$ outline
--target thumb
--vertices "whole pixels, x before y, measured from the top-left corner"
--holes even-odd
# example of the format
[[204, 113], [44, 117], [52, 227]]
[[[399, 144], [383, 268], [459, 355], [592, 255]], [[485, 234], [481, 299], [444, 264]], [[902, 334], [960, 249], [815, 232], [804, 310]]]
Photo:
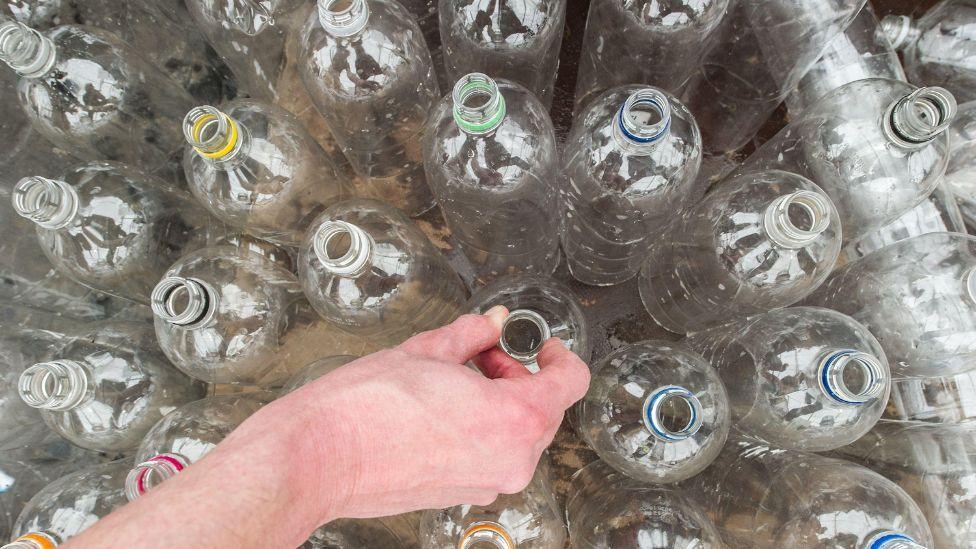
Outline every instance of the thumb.
[[549, 409], [561, 412], [585, 396], [590, 384], [590, 369], [575, 353], [567, 349], [560, 339], [553, 337], [545, 343], [536, 360], [541, 370], [533, 376], [523, 378], [532, 388], [532, 392], [539, 402], [548, 403]]
[[437, 329], [415, 335], [400, 345], [400, 349], [412, 354], [438, 360], [462, 364], [495, 345], [500, 337], [502, 324], [509, 313], [504, 306], [499, 305], [490, 309], [482, 315], [470, 314], [463, 315], [450, 324]]

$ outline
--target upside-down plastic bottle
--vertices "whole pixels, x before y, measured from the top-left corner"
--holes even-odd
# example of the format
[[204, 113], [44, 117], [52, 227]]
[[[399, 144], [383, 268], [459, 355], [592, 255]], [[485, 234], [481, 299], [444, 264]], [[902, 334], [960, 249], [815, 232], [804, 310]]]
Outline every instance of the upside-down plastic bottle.
[[167, 267], [183, 254], [204, 246], [211, 233], [212, 219], [185, 191], [179, 190], [162, 180], [133, 167], [116, 163], [94, 162], [71, 169], [60, 178], [28, 177], [17, 183], [12, 194], [13, 210], [36, 225], [37, 239], [42, 251], [61, 273], [87, 286], [125, 299], [148, 304], [151, 290]]
[[183, 127], [187, 145], [183, 163], [190, 189], [199, 201], [218, 219], [263, 239], [286, 246], [297, 247], [309, 222], [331, 204], [353, 196], [353, 189], [298, 120], [282, 109], [249, 100], [236, 100], [219, 109], [209, 106], [196, 107], [185, 116]]
[[890, 374], [883, 350], [867, 329], [849, 317], [828, 309], [809, 307], [792, 307], [772, 311], [691, 335], [684, 342], [717, 370], [728, 392], [733, 426], [741, 433], [781, 448], [811, 451], [826, 451], [852, 442], [868, 431], [882, 415], [888, 397]]
[[301, 34], [302, 49], [300, 63], [301, 75], [313, 103], [327, 123], [357, 174], [367, 179], [368, 192], [373, 197], [387, 201], [411, 215], [419, 215], [434, 205], [424, 172], [421, 138], [427, 116], [435, 107], [440, 95], [429, 52], [415, 20], [396, 0], [317, 0], [317, 9], [312, 12]]
[[654, 320], [667, 330], [678, 333], [693, 332], [746, 316], [793, 304], [817, 288], [833, 268], [841, 247], [840, 219], [831, 201], [818, 186], [800, 175], [776, 170], [748, 173], [727, 179], [701, 201], [678, 215], [652, 245], [641, 270], [638, 286], [643, 304]]
[[125, 497], [132, 501], [202, 458], [247, 418], [276, 397], [274, 392], [252, 392], [248, 393], [212, 396], [182, 406], [172, 411], [153, 426], [140, 445], [135, 455], [135, 465], [125, 474], [124, 483]]
[[976, 369], [962, 373], [948, 376], [930, 377], [911, 377], [899, 379], [893, 381], [888, 405], [884, 415], [884, 419], [939, 423], [953, 423], [976, 420]]
[[682, 488], [640, 483], [620, 473], [602, 461], [597, 460], [580, 469], [571, 479], [566, 504], [566, 512], [571, 546], [585, 548], [611, 547], [617, 549], [642, 549], [648, 547], [659, 549], [720, 549], [724, 546], [715, 527], [700, 508], [686, 497]]
[[[49, 431], [47, 438], [33, 439], [31, 449], [23, 448], [14, 450], [4, 449], [0, 454], [0, 542], [11, 541], [16, 520], [29, 500], [48, 484], [79, 468], [77, 463], [84, 463], [84, 458], [89, 457], [80, 455], [83, 451], [72, 446]], [[44, 451], [38, 452], [33, 450], [44, 445]], [[56, 438], [59, 444], [51, 443]]]
[[626, 281], [636, 275], [651, 243], [677, 212], [698, 200], [705, 191], [696, 181], [701, 159], [701, 136], [692, 114], [674, 97], [660, 89], [632, 85], [616, 88], [601, 95], [578, 117], [564, 147], [562, 162], [563, 176], [558, 183], [563, 212], [561, 240], [570, 272], [578, 281], [593, 285], [611, 285]]
[[450, 322], [458, 315], [465, 298], [465, 290], [457, 275], [440, 252], [404, 213], [385, 203], [369, 199], [353, 199], [332, 206], [311, 223], [299, 253], [299, 275], [302, 287], [316, 311], [332, 325], [360, 336], [378, 346], [396, 345], [412, 335]]
[[521, 85], [505, 80], [495, 80], [484, 74], [472, 73], [459, 78], [451, 96], [444, 97], [429, 120], [424, 136], [424, 159], [430, 185], [454, 237], [467, 257], [480, 281], [489, 281], [502, 275], [522, 272], [547, 276], [554, 272], [559, 262], [558, 236], [559, 220], [552, 206], [552, 195], [556, 185], [557, 155], [553, 126], [542, 104]]
[[439, 0], [438, 6], [443, 54], [448, 76], [453, 82], [470, 73], [483, 73], [497, 79], [505, 79], [519, 84], [536, 96], [547, 111], [552, 103], [567, 4], [567, 0], [529, 0], [518, 2], [483, 0]]
[[835, 271], [819, 289], [805, 300], [804, 304], [830, 307], [859, 321], [878, 338], [888, 359], [894, 378], [921, 376], [946, 376], [971, 370], [976, 354], [976, 237], [955, 233], [930, 233], [898, 242], [868, 255]]
[[821, 187], [831, 198], [841, 216], [845, 242], [849, 242], [894, 219], [921, 202], [935, 189], [945, 171], [949, 156], [948, 128], [955, 115], [957, 107], [953, 96], [943, 88], [918, 88], [905, 82], [885, 79], [868, 79], [852, 82], [832, 91], [807, 109], [748, 158], [736, 173], [762, 169], [780, 169], [803, 175]]
[[588, 392], [575, 408], [577, 428], [583, 438], [607, 464], [641, 482], [668, 483], [684, 480], [701, 472], [714, 460], [724, 445], [730, 425], [729, 400], [722, 382], [714, 370], [700, 357], [679, 344], [651, 340], [623, 347], [611, 353], [592, 366], [592, 379]]
[[385, 517], [377, 519], [338, 519], [330, 522], [318, 528], [299, 549], [372, 549], [376, 548], [391, 549], [408, 549], [415, 546], [395, 529], [386, 523], [400, 517]]
[[958, 202], [965, 223], [972, 228], [976, 228], [976, 101], [972, 101], [959, 106], [957, 115], [948, 129], [950, 157], [943, 180], [945, 186], [949, 189]]
[[438, 0], [398, 0], [400, 4], [408, 10], [416, 19], [429, 49], [440, 89], [448, 89], [450, 85], [446, 70], [444, 59], [444, 50], [441, 43], [439, 20]]
[[679, 94], [692, 72], [697, 68], [711, 38], [725, 16], [730, 0], [681, 0], [662, 3], [655, 0], [595, 0], [590, 2], [576, 85], [576, 112], [580, 113], [594, 99], [607, 89], [630, 84], [642, 84], [659, 88], [673, 94]]

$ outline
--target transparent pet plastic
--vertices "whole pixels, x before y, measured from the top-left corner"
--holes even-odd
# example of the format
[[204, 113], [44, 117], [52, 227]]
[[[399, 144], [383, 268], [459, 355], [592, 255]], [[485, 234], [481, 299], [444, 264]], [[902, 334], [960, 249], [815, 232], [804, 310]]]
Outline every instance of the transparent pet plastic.
[[594, 0], [590, 2], [576, 85], [576, 112], [580, 113], [594, 99], [608, 89], [629, 84], [642, 84], [659, 88], [678, 95], [693, 71], [698, 67], [712, 37], [727, 12], [730, 0], [672, 0], [664, 3], [654, 0]]
[[69, 25], [58, 27], [42, 34], [19, 23], [0, 22], [0, 59], [21, 76], [18, 86], [20, 102], [35, 128], [53, 144], [80, 158], [95, 160], [117, 160], [140, 166], [151, 172], [172, 173], [172, 163], [182, 150], [180, 122], [184, 113], [192, 106], [192, 99], [186, 91], [114, 34], [96, 28]]
[[93, 289], [148, 305], [151, 290], [167, 267], [179, 257], [204, 245], [212, 228], [210, 216], [185, 192], [136, 168], [116, 163], [92, 162], [72, 169], [59, 178], [27, 177], [17, 183], [12, 194], [14, 212], [36, 224], [37, 240], [42, 251], [61, 273]]
[[421, 138], [427, 116], [435, 107], [440, 95], [429, 52], [416, 21], [396, 0], [318, 0], [317, 9], [312, 12], [301, 34], [301, 75], [313, 103], [327, 123], [357, 174], [367, 179], [367, 191], [370, 196], [387, 201], [411, 215], [419, 215], [434, 205], [424, 172]]
[[421, 518], [420, 533], [420, 544], [423, 549], [561, 549], [565, 547], [566, 530], [548, 478], [547, 458], [544, 456], [532, 480], [524, 490], [515, 494], [502, 494], [492, 503], [486, 506], [460, 505], [440, 510], [426, 510]]
[[61, 21], [65, 10], [63, 0], [7, 0], [0, 4], [0, 14], [39, 29], [46, 29], [57, 25]]
[[728, 391], [733, 426], [741, 433], [781, 448], [811, 451], [827, 451], [852, 442], [867, 432], [882, 415], [889, 394], [890, 374], [886, 358], [880, 345], [867, 329], [849, 317], [828, 309], [809, 307], [791, 307], [772, 311], [691, 335], [684, 342], [716, 369]]
[[839, 254], [841, 243], [840, 219], [831, 201], [818, 186], [800, 175], [776, 170], [749, 173], [728, 179], [711, 192], [700, 202], [674, 217], [670, 225], [656, 237], [641, 269], [638, 285], [642, 302], [653, 319], [664, 328], [675, 333], [693, 332], [746, 316], [793, 304], [817, 288], [829, 274]]
[[299, 549], [409, 549], [415, 547], [395, 530], [385, 523], [398, 517], [382, 519], [338, 519], [318, 528]]
[[559, 192], [564, 212], [561, 239], [570, 272], [577, 280], [590, 285], [610, 285], [623, 282], [636, 275], [649, 248], [675, 214], [699, 199], [705, 190], [696, 180], [702, 156], [701, 136], [693, 116], [676, 98], [660, 89], [632, 85], [615, 88], [601, 95], [578, 118], [567, 139], [562, 158], [563, 175], [560, 179]]
[[311, 223], [299, 253], [299, 275], [302, 287], [316, 311], [332, 325], [360, 336], [381, 347], [395, 345], [416, 333], [438, 327], [450, 322], [458, 315], [465, 298], [465, 290], [459, 278], [442, 254], [404, 213], [385, 203], [369, 199], [356, 199], [333, 205]]
[[582, 468], [571, 478], [566, 504], [566, 512], [571, 546], [575, 548], [656, 549], [719, 549], [724, 547], [715, 527], [700, 508], [686, 497], [681, 488], [644, 484], [623, 475], [602, 461], [598, 460]]
[[721, 380], [711, 366], [681, 344], [651, 340], [619, 348], [591, 366], [592, 380], [586, 396], [575, 405], [575, 417], [577, 430], [590, 447], [608, 464], [638, 481], [663, 484], [681, 481], [697, 474], [706, 468], [722, 449], [730, 426], [729, 400]]
[[976, 101], [972, 101], [959, 106], [957, 115], [948, 129], [949, 141], [949, 160], [944, 179], [944, 185], [950, 190], [957, 201], [966, 224], [976, 229]]
[[535, 95], [547, 111], [552, 103], [567, 6], [567, 0], [527, 0], [519, 2], [510, 2], [490, 0], [438, 0], [441, 37], [447, 74], [453, 82], [470, 73], [484, 73], [496, 79], [505, 79], [519, 84]]
[[140, 445], [135, 455], [135, 466], [123, 474], [125, 497], [132, 501], [201, 459], [247, 418], [277, 396], [271, 392], [252, 392], [250, 393], [213, 396], [184, 405], [172, 411], [154, 425]]
[[955, 115], [957, 107], [953, 96], [941, 88], [919, 88], [901, 81], [881, 79], [868, 79], [849, 83], [827, 94], [763, 145], [745, 161], [738, 173], [760, 169], [781, 169], [805, 176], [822, 188], [831, 198], [840, 213], [845, 241], [849, 242], [880, 226], [893, 220], [918, 204], [935, 189], [945, 171], [949, 157], [947, 128]]
[[499, 347], [509, 355], [523, 363], [531, 371], [538, 371], [536, 358], [548, 337], [557, 337], [586, 363], [590, 360], [591, 344], [588, 333], [588, 323], [579, 302], [579, 298], [568, 288], [553, 280], [527, 276], [512, 276], [502, 278], [477, 291], [472, 295], [465, 308], [473, 313], [482, 314], [497, 305], [504, 305], [510, 313], [503, 327]]
[[829, 92], [851, 82], [872, 78], [881, 78], [906, 81], [905, 73], [897, 54], [886, 41], [877, 39], [880, 23], [874, 10], [870, 3], [866, 3], [843, 33], [839, 34], [828, 43], [820, 58], [813, 64], [786, 99], [790, 115], [795, 118]]
[[29, 406], [36, 408], [51, 429], [74, 444], [90, 450], [111, 453], [135, 449], [151, 427], [172, 409], [204, 397], [207, 392], [204, 384], [195, 382], [171, 366], [157, 346], [151, 325], [119, 324], [101, 325], [97, 330], [72, 339], [46, 355], [45, 360], [33, 363], [20, 373], [18, 384], [20, 398]]
[[429, 49], [440, 89], [447, 89], [451, 86], [446, 70], [444, 59], [444, 50], [441, 43], [439, 20], [438, 0], [398, 0], [400, 4], [410, 12], [416, 19]]
[[695, 477], [683, 486], [685, 492], [703, 507], [718, 529], [726, 546], [732, 549], [757, 547], [835, 549], [919, 549], [934, 548], [929, 527], [918, 505], [896, 484], [869, 469], [850, 462], [809, 453], [770, 448], [744, 439], [730, 439], [721, 455], [704, 473]]
[[936, 423], [952, 423], [972, 420], [976, 420], [976, 369], [967, 372], [943, 377], [922, 377], [898, 379], [893, 382], [888, 404], [884, 417], [886, 419], [920, 421]]
[[158, 342], [164, 353], [176, 367], [191, 377], [208, 382], [279, 387], [293, 374], [319, 357], [345, 352], [359, 353], [357, 338], [346, 334], [319, 318], [302, 293], [297, 277], [290, 271], [262, 256], [241, 251], [231, 246], [212, 246], [183, 257], [162, 276], [152, 293], [152, 305]]
[[894, 378], [921, 376], [946, 376], [972, 369], [976, 354], [976, 237], [953, 233], [931, 233], [895, 243], [837, 270], [804, 304], [830, 307], [859, 321], [879, 339], [888, 359]]
[[888, 15], [883, 19], [878, 39], [887, 41], [903, 54], [905, 69], [910, 81], [922, 85], [941, 86], [947, 88], [962, 101], [976, 100], [976, 39], [969, 30], [976, 22], [976, 2], [969, 0], [943, 0], [932, 7], [917, 21], [906, 15]]
[[470, 262], [479, 281], [489, 281], [504, 274], [527, 273], [548, 276], [554, 272], [559, 262], [558, 236], [560, 223], [552, 204], [557, 168], [556, 142], [551, 121], [544, 107], [531, 93], [519, 84], [478, 73], [461, 76], [450, 95], [441, 100], [428, 122], [423, 144], [426, 171], [430, 185], [453, 236]]
[[774, 0], [769, 2], [738, 1], [732, 2], [702, 63], [688, 81], [682, 100], [694, 114], [702, 130], [704, 145], [709, 152], [719, 153], [737, 150], [751, 140], [769, 116], [820, 56], [827, 44], [847, 27], [864, 4], [866, 0]]
[[281, 390], [282, 395], [292, 392], [345, 365], [361, 357], [349, 355], [336, 355], [327, 357], [317, 360], [303, 368], [288, 380], [288, 381]]
[[[25, 452], [12, 452], [5, 449], [0, 455], [0, 542], [11, 540], [16, 519], [30, 499], [48, 484], [69, 473], [74, 469], [68, 459], [77, 457], [69, 454], [64, 456], [45, 456], [21, 455]], [[61, 441], [62, 445], [69, 446], [67, 442]], [[49, 435], [56, 438], [53, 433]]]
[[972, 489], [976, 482], [976, 422], [942, 425], [896, 421], [881, 421], [871, 432], [853, 444], [840, 449], [838, 453], [867, 466], [895, 482], [917, 502], [929, 522], [935, 541], [935, 548], [964, 548], [976, 545], [976, 501]]
[[298, 120], [282, 109], [250, 100], [236, 100], [219, 109], [209, 106], [195, 107], [185, 116], [183, 129], [187, 144], [183, 164], [189, 186], [196, 198], [216, 217], [227, 224], [278, 244], [297, 248], [308, 224], [329, 205], [354, 196], [354, 190]]

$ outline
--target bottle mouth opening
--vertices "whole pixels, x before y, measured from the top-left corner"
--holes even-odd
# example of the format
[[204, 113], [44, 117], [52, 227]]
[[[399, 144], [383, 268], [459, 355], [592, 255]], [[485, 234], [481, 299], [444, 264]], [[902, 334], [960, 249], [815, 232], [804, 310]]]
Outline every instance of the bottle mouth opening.
[[322, 225], [315, 234], [313, 241], [313, 251], [317, 259], [329, 272], [339, 275], [352, 275], [360, 273], [370, 260], [373, 243], [372, 238], [363, 230], [357, 226], [344, 221], [328, 221]]
[[460, 78], [454, 86], [452, 93], [454, 119], [460, 128], [467, 133], [479, 135], [493, 131], [501, 124], [506, 114], [506, 104], [495, 81], [483, 73], [471, 73]]
[[905, 45], [911, 33], [912, 20], [909, 16], [901, 15], [886, 15], [881, 21], [875, 32], [875, 42], [882, 46], [886, 44], [896, 50]]
[[821, 362], [819, 369], [819, 378], [822, 389], [826, 395], [835, 401], [844, 405], [857, 406], [870, 402], [881, 396], [888, 378], [888, 374], [880, 361], [874, 355], [854, 350], [842, 350], [829, 353]]
[[956, 115], [958, 108], [955, 98], [948, 90], [940, 87], [922, 87], [894, 102], [890, 107], [885, 119], [885, 132], [887, 137], [898, 145], [911, 148], [922, 145], [934, 139], [947, 129]]
[[202, 106], [194, 108], [188, 112], [183, 121], [183, 133], [186, 140], [196, 152], [205, 158], [216, 161], [227, 159], [239, 151], [243, 141], [241, 138], [242, 130], [239, 124], [232, 118], [211, 106]]
[[127, 475], [125, 485], [125, 492], [128, 500], [133, 501], [162, 482], [173, 476], [188, 467], [188, 462], [182, 456], [171, 453], [165, 453], [153, 457], [135, 466]]
[[506, 354], [522, 363], [530, 363], [535, 361], [545, 343], [551, 336], [551, 330], [547, 321], [539, 314], [534, 311], [526, 309], [518, 309], [509, 313], [502, 326], [499, 346]]
[[915, 540], [909, 536], [901, 533], [890, 531], [884, 531], [870, 538], [865, 545], [865, 549], [926, 549], [924, 545], [920, 544]]
[[72, 408], [81, 402], [86, 393], [88, 385], [88, 380], [83, 368], [78, 364], [71, 361], [53, 361], [34, 364], [22, 372], [18, 382], [18, 389], [21, 399], [29, 406], [35, 408], [56, 411], [64, 411]]
[[17, 538], [11, 543], [0, 546], [0, 549], [55, 549], [58, 544], [57, 539], [52, 535], [42, 532], [31, 532]]
[[325, 29], [337, 36], [343, 37], [355, 34], [365, 27], [369, 17], [369, 9], [366, 0], [318, 0], [319, 21]]
[[515, 549], [515, 543], [513, 538], [503, 526], [497, 522], [487, 521], [479, 521], [468, 526], [462, 534], [458, 544], [458, 549]]
[[0, 59], [6, 63], [21, 76], [32, 78], [40, 77], [49, 72], [54, 63], [56, 58], [54, 46], [52, 41], [35, 30], [19, 22], [9, 21], [0, 24]]
[[188, 328], [205, 325], [212, 318], [215, 313], [217, 305], [216, 293], [208, 284], [199, 279], [170, 276], [160, 281], [153, 290], [150, 297], [150, 306], [155, 316], [171, 324]]
[[812, 191], [800, 191], [776, 198], [766, 210], [764, 216], [764, 226], [769, 237], [780, 246], [792, 249], [801, 248], [813, 242], [829, 227], [831, 220], [832, 204], [826, 196]]
[[79, 200], [76, 191], [65, 182], [35, 176], [21, 179], [14, 187], [12, 195], [12, 201], [15, 211], [21, 216], [46, 229], [58, 229], [67, 226], [74, 218], [77, 212]]
[[691, 392], [683, 387], [675, 386], [665, 386], [654, 391], [645, 398], [643, 420], [646, 428], [658, 439], [667, 442], [674, 442], [684, 440], [695, 435], [702, 425], [702, 406], [700, 400]]
[[671, 120], [671, 109], [669, 100], [663, 92], [654, 88], [645, 88], [631, 94], [618, 111], [616, 128], [623, 139], [636, 144], [645, 145], [654, 143], [666, 136], [670, 128]]

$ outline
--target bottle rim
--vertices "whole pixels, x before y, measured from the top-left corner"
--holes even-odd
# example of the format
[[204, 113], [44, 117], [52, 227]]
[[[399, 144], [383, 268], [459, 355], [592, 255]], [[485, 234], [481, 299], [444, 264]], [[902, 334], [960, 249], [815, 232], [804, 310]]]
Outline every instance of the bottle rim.
[[15, 185], [12, 194], [12, 203], [15, 210], [19, 215], [46, 229], [54, 230], [64, 228], [71, 224], [77, 214], [80, 200], [76, 191], [73, 187], [64, 181], [35, 176], [21, 178]]
[[[465, 133], [476, 135], [483, 135], [492, 132], [500, 126], [506, 115], [506, 102], [495, 81], [483, 73], [470, 73], [460, 78], [456, 83], [452, 91], [453, 111], [453, 116], [456, 123]], [[482, 104], [470, 105], [470, 101], [477, 98], [486, 98]]]
[[189, 466], [188, 460], [176, 453], [162, 453], [136, 465], [127, 475], [125, 482], [125, 493], [128, 501], [134, 501], [159, 484], [177, 474]]
[[869, 539], [865, 545], [866, 549], [926, 549], [923, 545], [918, 543], [915, 539], [903, 533], [892, 531], [882, 531]]
[[318, 0], [317, 5], [320, 23], [325, 30], [338, 37], [347, 37], [355, 35], [365, 27], [370, 15], [370, 10], [366, 0]]
[[[321, 265], [330, 273], [341, 276], [358, 276], [370, 263], [375, 244], [371, 236], [361, 228], [349, 222], [338, 220], [331, 220], [323, 223], [314, 234], [312, 243], [313, 253]], [[346, 237], [348, 242], [343, 241]], [[336, 249], [331, 248], [338, 245]]]
[[216, 163], [233, 159], [241, 151], [246, 135], [246, 128], [240, 125], [236, 120], [212, 106], [205, 105], [192, 108], [184, 117], [182, 127], [184, 138], [197, 154]]
[[22, 23], [14, 21], [0, 22], [0, 60], [6, 63], [18, 74], [27, 78], [40, 78], [50, 71], [56, 60], [56, 49], [52, 41], [38, 31]]
[[22, 372], [18, 381], [18, 391], [21, 398], [27, 405], [34, 408], [52, 411], [67, 411], [81, 403], [87, 393], [89, 382], [85, 369], [76, 362], [68, 360], [59, 360], [39, 363], [32, 365]]
[[[502, 324], [501, 333], [498, 343], [499, 348], [512, 358], [524, 364], [532, 363], [536, 360], [545, 343], [551, 336], [551, 329], [549, 323], [538, 312], [528, 309], [517, 309], [510, 312]], [[526, 329], [534, 331], [534, 335], [529, 340], [535, 342], [528, 348], [520, 348], [515, 345], [513, 340], [516, 333], [524, 333]]]
[[922, 147], [945, 132], [951, 124], [958, 111], [958, 105], [952, 93], [941, 87], [930, 86], [919, 88], [893, 102], [889, 107], [884, 119], [883, 129], [887, 138], [897, 146], [910, 149]]
[[[790, 249], [800, 249], [814, 242], [830, 225], [833, 206], [828, 197], [818, 192], [804, 190], [780, 196], [771, 202], [764, 212], [763, 225], [768, 236], [777, 245]], [[792, 218], [796, 215], [802, 215], [805, 223], [801, 226]]]
[[[663, 92], [655, 88], [649, 87], [633, 92], [621, 106], [617, 113], [616, 120], [616, 126], [622, 137], [631, 142], [640, 145], [646, 145], [658, 142], [668, 134], [671, 124], [671, 109], [670, 102]], [[638, 114], [649, 108], [654, 116], [647, 121], [640, 121]]]
[[52, 535], [45, 532], [36, 531], [28, 533], [18, 537], [10, 543], [0, 546], [0, 549], [55, 549], [58, 545], [57, 539]]
[[497, 549], [516, 549], [515, 540], [504, 526], [497, 522], [491, 521], [478, 521], [469, 525], [464, 531], [459, 539], [458, 545], [458, 549], [471, 549], [477, 544], [491, 544]]
[[188, 278], [177, 276], [169, 276], [162, 279], [154, 288], [150, 296], [150, 307], [155, 316], [170, 324], [190, 329], [204, 326], [209, 323], [214, 316], [218, 305], [218, 300], [216, 292], [208, 283], [196, 278]]
[[[703, 423], [703, 407], [698, 397], [688, 389], [675, 385], [667, 385], [659, 388], [651, 392], [644, 401], [642, 419], [646, 429], [656, 438], [665, 442], [678, 442], [694, 436], [700, 429]], [[683, 424], [676, 429], [668, 425], [662, 409], [665, 405], [674, 402], [683, 407], [683, 411], [686, 417]]]
[[908, 39], [911, 34], [912, 24], [912, 18], [906, 15], [899, 15], [891, 14], [882, 18], [876, 30], [875, 41], [880, 45], [888, 44], [893, 50], [898, 50], [907, 45]]
[[[859, 406], [874, 401], [881, 396], [889, 376], [880, 360], [872, 354], [852, 349], [827, 352], [818, 367], [818, 377], [821, 389], [831, 399], [841, 404], [849, 406]], [[849, 387], [845, 378], [848, 368], [856, 368], [855, 372], [863, 380], [859, 388]]]

